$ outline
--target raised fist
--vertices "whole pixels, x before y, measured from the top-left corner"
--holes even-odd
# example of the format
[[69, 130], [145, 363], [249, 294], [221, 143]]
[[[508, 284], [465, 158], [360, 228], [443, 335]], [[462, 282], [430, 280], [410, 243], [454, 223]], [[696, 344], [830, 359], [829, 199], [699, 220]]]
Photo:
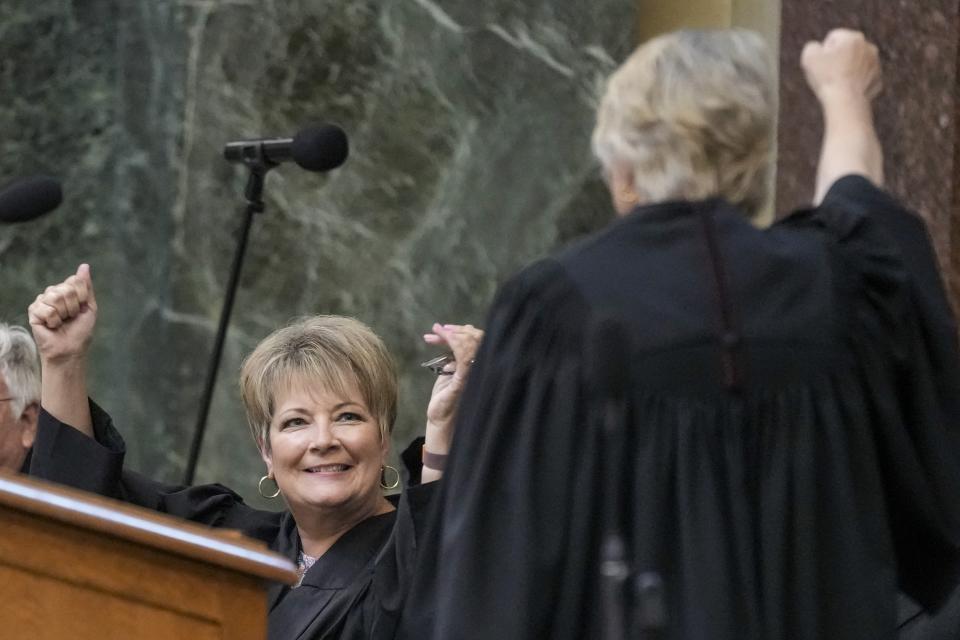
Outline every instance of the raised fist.
[[76, 274], [69, 277], [61, 283], [47, 287], [28, 308], [29, 322], [42, 359], [45, 364], [55, 364], [66, 361], [83, 360], [91, 341], [96, 321], [97, 307], [89, 265], [81, 264], [78, 268]]
[[873, 43], [869, 42], [861, 32], [843, 29], [837, 29], [830, 32], [822, 42], [811, 41], [806, 44], [801, 55], [801, 65], [809, 85], [820, 101], [824, 102], [835, 96], [846, 98], [865, 98], [868, 102], [878, 95], [882, 87], [882, 75], [878, 49]]

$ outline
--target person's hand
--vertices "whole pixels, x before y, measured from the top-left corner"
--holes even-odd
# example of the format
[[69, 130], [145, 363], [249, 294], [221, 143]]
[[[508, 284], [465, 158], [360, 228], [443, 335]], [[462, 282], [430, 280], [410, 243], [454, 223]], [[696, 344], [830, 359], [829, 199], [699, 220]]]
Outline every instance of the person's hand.
[[45, 365], [52, 365], [83, 360], [91, 341], [96, 321], [97, 309], [89, 265], [81, 263], [76, 273], [61, 283], [47, 287], [28, 308], [29, 322], [42, 359]]
[[882, 76], [878, 48], [866, 39], [861, 32], [844, 29], [835, 29], [830, 32], [822, 42], [811, 41], [806, 44], [801, 54], [801, 65], [809, 85], [822, 104], [835, 98], [871, 101], [878, 95], [882, 87]]
[[446, 454], [452, 437], [452, 428], [460, 398], [484, 332], [470, 325], [433, 324], [432, 333], [424, 334], [424, 341], [432, 345], [446, 345], [452, 351], [455, 361], [447, 364], [443, 374], [439, 375], [433, 389], [427, 412], [427, 450], [433, 453]]

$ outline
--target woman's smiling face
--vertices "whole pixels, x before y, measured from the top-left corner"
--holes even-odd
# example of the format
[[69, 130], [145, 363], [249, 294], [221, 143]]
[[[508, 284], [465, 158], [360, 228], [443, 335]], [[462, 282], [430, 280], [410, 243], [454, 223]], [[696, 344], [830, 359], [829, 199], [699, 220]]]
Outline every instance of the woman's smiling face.
[[268, 432], [269, 446], [264, 448], [262, 456], [293, 513], [309, 511], [329, 512], [339, 518], [362, 519], [377, 511], [383, 501], [380, 485], [381, 469], [388, 453], [389, 443], [382, 438], [380, 428], [354, 383], [347, 388], [343, 397], [312, 381], [297, 380], [276, 394], [274, 410]]

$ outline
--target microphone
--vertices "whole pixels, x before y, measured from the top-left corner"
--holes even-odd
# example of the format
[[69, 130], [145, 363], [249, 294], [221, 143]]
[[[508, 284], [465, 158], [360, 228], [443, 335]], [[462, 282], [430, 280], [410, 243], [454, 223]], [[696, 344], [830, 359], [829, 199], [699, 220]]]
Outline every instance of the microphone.
[[342, 165], [348, 156], [349, 150], [347, 136], [340, 127], [330, 124], [323, 124], [318, 126], [304, 128], [292, 138], [276, 138], [245, 140], [227, 143], [223, 150], [225, 159], [232, 162], [245, 162], [263, 160], [270, 165], [278, 165], [291, 160], [304, 169], [311, 171], [329, 171]]
[[599, 410], [599, 440], [606, 455], [600, 462], [601, 478], [601, 533], [599, 555], [601, 620], [604, 640], [624, 640], [631, 636], [627, 633], [628, 615], [625, 587], [632, 571], [628, 559], [627, 542], [621, 525], [623, 494], [621, 478], [625, 450], [626, 408], [629, 389], [630, 358], [629, 351], [630, 337], [619, 323], [610, 316], [602, 316], [592, 325], [586, 362], [592, 385], [592, 397]]
[[14, 181], [0, 192], [0, 223], [15, 223], [28, 221], [43, 215], [57, 208], [61, 203], [63, 198], [61, 184], [56, 179], [46, 176], [33, 176]]

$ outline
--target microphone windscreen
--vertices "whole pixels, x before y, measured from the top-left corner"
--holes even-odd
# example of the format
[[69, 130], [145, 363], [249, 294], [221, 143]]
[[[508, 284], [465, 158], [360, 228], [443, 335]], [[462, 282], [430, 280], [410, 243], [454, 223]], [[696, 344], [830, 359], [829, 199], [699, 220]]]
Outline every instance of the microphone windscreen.
[[291, 145], [291, 156], [296, 163], [303, 168], [312, 171], [328, 171], [340, 166], [345, 162], [349, 152], [348, 141], [345, 133], [340, 127], [330, 124], [325, 124], [306, 128], [296, 134]]
[[46, 176], [33, 176], [15, 181], [0, 192], [0, 222], [7, 223], [23, 222], [36, 218], [53, 210], [59, 206], [63, 198], [61, 185], [56, 179]]

